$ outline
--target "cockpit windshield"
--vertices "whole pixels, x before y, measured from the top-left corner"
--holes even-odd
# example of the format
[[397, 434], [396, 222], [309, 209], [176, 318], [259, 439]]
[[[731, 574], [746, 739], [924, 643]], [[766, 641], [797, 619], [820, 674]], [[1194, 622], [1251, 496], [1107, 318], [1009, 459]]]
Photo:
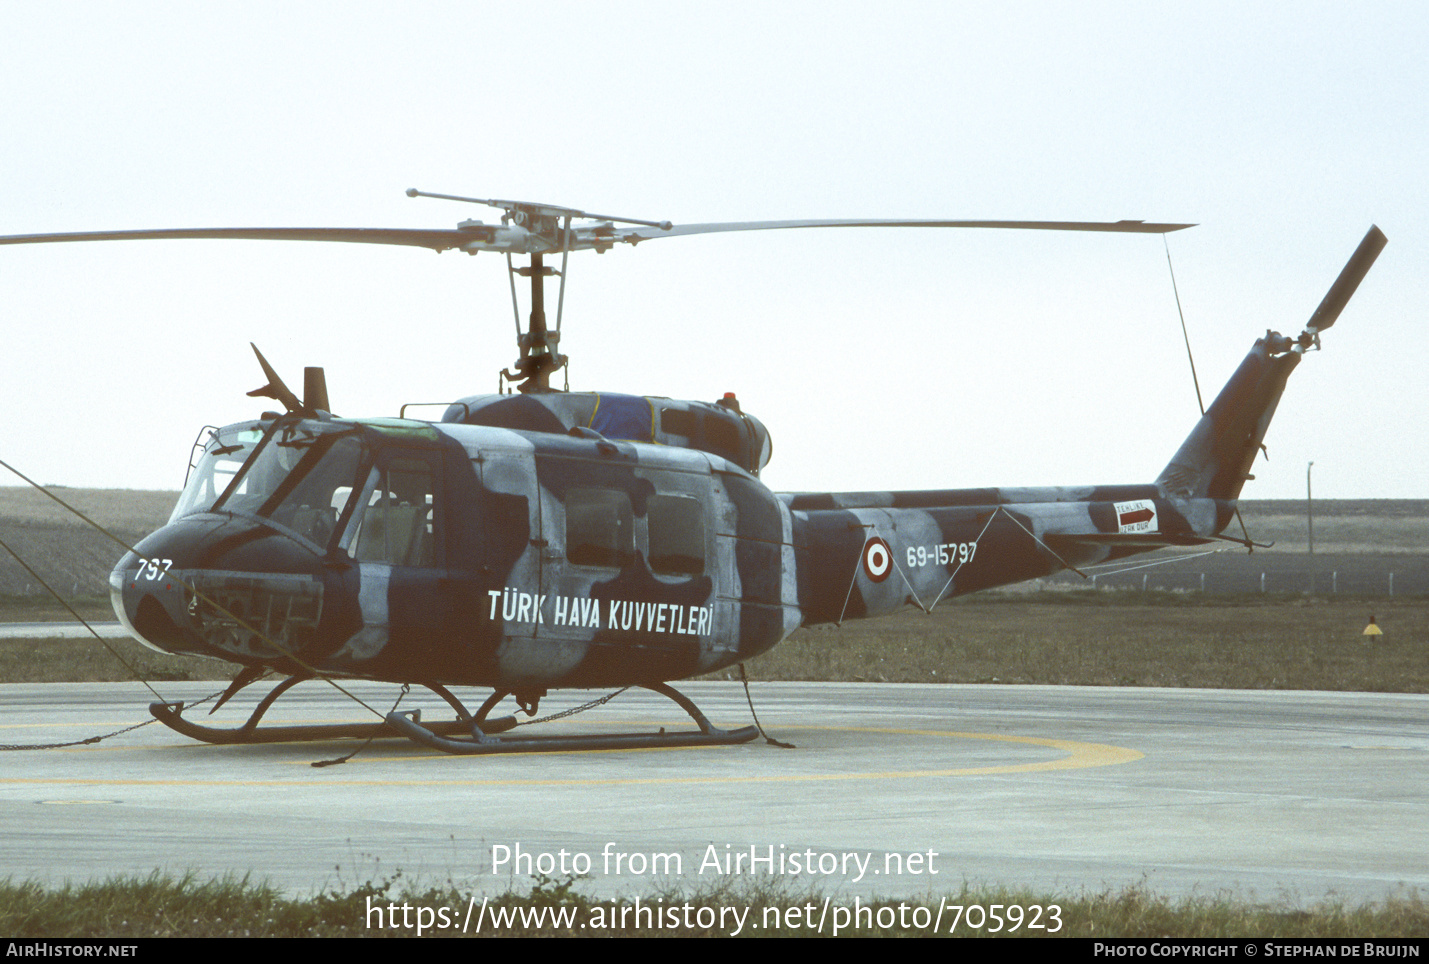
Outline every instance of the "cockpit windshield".
[[354, 492], [361, 489], [367, 480], [366, 452], [355, 425], [305, 422], [277, 422], [215, 503], [212, 509], [264, 517], [326, 547]]
[[209, 511], [227, 488], [263, 437], [265, 425], [257, 421], [238, 423], [210, 431], [199, 460], [191, 469], [184, 488], [169, 520], [173, 522], [188, 514]]

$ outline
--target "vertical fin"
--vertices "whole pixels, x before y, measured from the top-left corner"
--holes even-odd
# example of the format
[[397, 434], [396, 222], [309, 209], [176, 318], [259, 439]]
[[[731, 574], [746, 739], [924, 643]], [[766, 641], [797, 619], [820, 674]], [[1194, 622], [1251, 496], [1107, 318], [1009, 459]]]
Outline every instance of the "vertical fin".
[[1237, 499], [1263, 440], [1289, 376], [1308, 350], [1319, 349], [1319, 334], [1333, 325], [1388, 240], [1377, 226], [1372, 226], [1298, 338], [1293, 339], [1269, 330], [1255, 345], [1155, 482], [1169, 498], [1208, 498], [1231, 500]]

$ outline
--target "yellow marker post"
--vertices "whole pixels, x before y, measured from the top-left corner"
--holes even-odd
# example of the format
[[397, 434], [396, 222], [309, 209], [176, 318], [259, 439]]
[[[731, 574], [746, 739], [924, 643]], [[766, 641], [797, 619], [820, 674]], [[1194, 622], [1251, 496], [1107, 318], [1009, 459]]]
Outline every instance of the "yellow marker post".
[[1372, 642], [1374, 637], [1378, 637], [1383, 635], [1382, 631], [1376, 622], [1375, 616], [1371, 615], [1368, 624], [1361, 634], [1366, 638], [1365, 642]]

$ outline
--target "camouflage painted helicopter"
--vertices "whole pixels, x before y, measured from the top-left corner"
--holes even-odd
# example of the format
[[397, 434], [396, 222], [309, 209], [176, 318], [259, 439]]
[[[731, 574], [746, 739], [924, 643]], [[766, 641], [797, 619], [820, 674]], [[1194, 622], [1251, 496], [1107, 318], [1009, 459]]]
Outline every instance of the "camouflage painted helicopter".
[[[720, 730], [668, 682], [728, 667], [768, 650], [801, 626], [875, 616], [1155, 549], [1209, 543], [1225, 530], [1289, 375], [1337, 318], [1387, 241], [1373, 226], [1299, 336], [1262, 336], [1164, 469], [1150, 484], [776, 495], [757, 478], [771, 455], [770, 433], [731, 396], [708, 402], [553, 389], [549, 379], [567, 364], [544, 312], [544, 281], [559, 273], [564, 302], [565, 259], [573, 252], [697, 233], [819, 227], [962, 227], [1164, 233], [1191, 225], [1142, 223], [838, 220], [676, 225], [605, 216], [549, 205], [412, 192], [408, 194], [488, 204], [504, 211], [499, 226], [464, 220], [454, 229], [184, 229], [2, 237], [0, 243], [193, 238], [336, 241], [501, 253], [530, 284], [531, 312], [514, 369], [500, 375], [518, 391], [461, 398], [437, 421], [333, 416], [321, 369], [308, 369], [300, 399], [258, 354], [269, 384], [251, 393], [280, 401], [286, 411], [208, 431], [169, 523], [122, 558], [109, 577], [115, 611], [133, 637], [164, 652], [218, 656], [244, 666], [220, 701], [273, 671], [284, 676], [236, 730], [197, 725], [182, 715], [183, 704], [152, 704], [153, 715], [180, 732], [212, 743], [399, 733], [452, 753], [743, 742], [757, 729]], [[517, 720], [489, 714], [508, 695], [530, 716], [551, 689], [642, 686], [674, 699], [697, 722], [697, 731], [570, 738], [503, 735]], [[425, 685], [454, 707], [455, 721], [422, 722], [419, 712], [393, 712], [377, 725], [259, 728], [263, 713], [293, 684], [319, 675]], [[494, 694], [471, 714], [448, 686], [491, 687]], [[563, 259], [558, 273], [543, 260], [556, 253]]]

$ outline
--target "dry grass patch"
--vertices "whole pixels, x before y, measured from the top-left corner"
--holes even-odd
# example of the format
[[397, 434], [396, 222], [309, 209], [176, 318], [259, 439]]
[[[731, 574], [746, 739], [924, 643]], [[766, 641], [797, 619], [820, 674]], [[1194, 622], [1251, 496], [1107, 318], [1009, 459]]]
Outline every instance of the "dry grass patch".
[[[914, 611], [885, 619], [801, 631], [747, 666], [755, 678], [789, 680], [1057, 684], [1417, 692], [1429, 692], [1429, 667], [1423, 658], [1423, 642], [1429, 638], [1429, 608], [1418, 600], [1333, 598], [1243, 599], [1117, 592], [1045, 594], [1031, 597], [974, 597], [925, 615]], [[1373, 612], [1385, 634], [1370, 645], [1360, 633]]]

